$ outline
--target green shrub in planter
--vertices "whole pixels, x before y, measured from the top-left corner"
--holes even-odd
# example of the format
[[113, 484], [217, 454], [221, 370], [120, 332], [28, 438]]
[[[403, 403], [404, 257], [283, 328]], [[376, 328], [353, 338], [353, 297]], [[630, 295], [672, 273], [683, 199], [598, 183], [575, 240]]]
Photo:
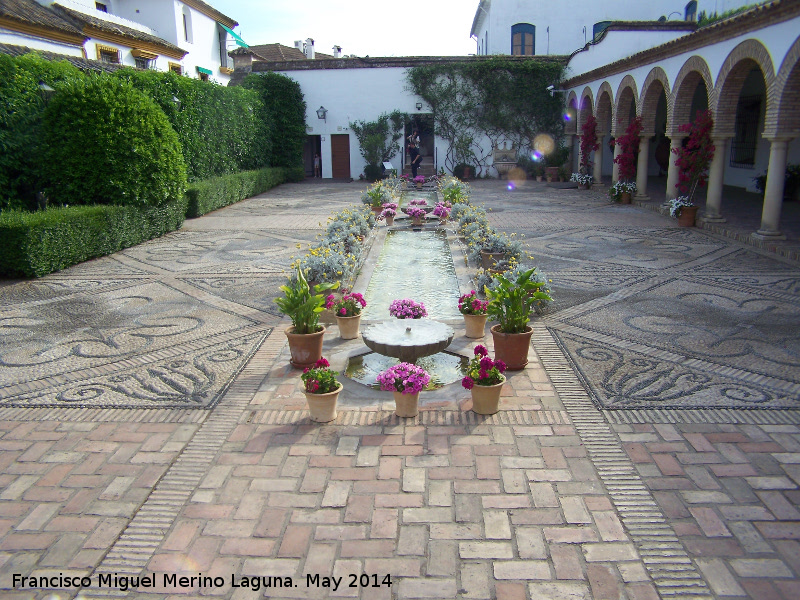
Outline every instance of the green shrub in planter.
[[186, 184], [186, 169], [177, 136], [161, 109], [143, 93], [136, 90], [128, 82], [106, 77], [92, 77], [85, 81], [77, 80], [63, 86], [49, 103], [44, 114], [44, 173], [48, 192], [52, 200], [65, 205], [98, 204], [114, 204], [147, 207], [182, 200]]

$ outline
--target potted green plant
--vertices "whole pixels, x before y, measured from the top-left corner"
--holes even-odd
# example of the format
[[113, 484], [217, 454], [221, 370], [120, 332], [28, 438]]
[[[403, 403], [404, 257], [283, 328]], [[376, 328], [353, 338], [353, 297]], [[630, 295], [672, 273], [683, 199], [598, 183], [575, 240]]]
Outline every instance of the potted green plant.
[[636, 177], [637, 165], [637, 157], [639, 150], [639, 138], [642, 128], [642, 122], [641, 117], [636, 117], [629, 124], [624, 134], [615, 140], [615, 144], [621, 147], [618, 155], [614, 157], [614, 163], [618, 164], [620, 181], [627, 186], [621, 193], [620, 202], [624, 204], [631, 204], [631, 194], [637, 189], [634, 181]]
[[337, 415], [337, 404], [338, 396], [344, 386], [336, 380], [338, 373], [330, 369], [330, 364], [323, 356], [311, 367], [306, 368], [301, 376], [304, 386], [304, 392], [308, 404], [311, 420], [317, 422], [328, 422], [334, 420]]
[[[582, 127], [582, 133], [580, 143], [580, 163], [579, 174], [585, 177], [590, 177], [589, 181], [584, 183], [586, 189], [590, 189], [592, 181], [590, 173], [592, 169], [593, 164], [590, 159], [591, 153], [599, 149], [600, 145], [598, 141], [596, 130], [598, 125], [595, 117], [590, 115]], [[579, 180], [579, 189], [581, 184]]]
[[468, 293], [463, 295], [459, 298], [458, 305], [459, 312], [463, 315], [465, 323], [465, 336], [469, 338], [484, 338], [485, 325], [488, 317], [487, 312], [488, 302], [480, 300], [477, 296], [476, 290], [472, 290]]
[[490, 415], [498, 412], [501, 392], [506, 379], [503, 374], [507, 368], [503, 360], [492, 360], [488, 355], [488, 350], [484, 345], [480, 344], [474, 348], [474, 356], [470, 361], [466, 376], [462, 380], [462, 386], [471, 391], [474, 412], [484, 415]]
[[286, 329], [285, 333], [288, 339], [291, 356], [291, 364], [298, 368], [306, 368], [315, 364], [322, 356], [322, 345], [325, 328], [319, 324], [319, 315], [324, 310], [325, 298], [324, 292], [339, 288], [339, 282], [318, 284], [311, 290], [303, 272], [298, 266], [295, 277], [279, 288], [285, 296], [274, 299], [280, 310], [292, 320], [292, 326]]
[[611, 201], [623, 204], [631, 204], [632, 200], [632, 194], [637, 190], [635, 182], [631, 182], [620, 180], [609, 187], [608, 193]]
[[485, 288], [485, 292], [489, 300], [488, 315], [499, 323], [491, 328], [494, 343], [496, 357], [504, 362], [509, 370], [522, 370], [528, 362], [527, 358], [532, 329], [528, 324], [535, 303], [540, 300], [552, 300], [551, 296], [540, 290], [545, 284], [535, 279], [535, 267], [517, 274], [500, 274], [496, 276], [494, 289]]

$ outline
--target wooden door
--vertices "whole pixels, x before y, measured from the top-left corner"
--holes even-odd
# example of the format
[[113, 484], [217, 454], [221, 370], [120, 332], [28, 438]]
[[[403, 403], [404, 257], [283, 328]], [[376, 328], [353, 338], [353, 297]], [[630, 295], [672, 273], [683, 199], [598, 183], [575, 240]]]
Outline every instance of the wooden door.
[[336, 178], [351, 179], [350, 164], [350, 157], [349, 134], [335, 134], [331, 136], [331, 151], [332, 155], [331, 159], [332, 177]]

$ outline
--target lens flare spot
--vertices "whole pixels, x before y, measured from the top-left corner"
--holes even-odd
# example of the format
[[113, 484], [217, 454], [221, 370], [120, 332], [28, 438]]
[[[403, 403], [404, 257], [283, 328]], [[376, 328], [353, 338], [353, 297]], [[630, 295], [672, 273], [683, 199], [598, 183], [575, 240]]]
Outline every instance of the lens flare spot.
[[535, 152], [545, 156], [553, 152], [555, 148], [555, 140], [549, 134], [543, 133], [534, 137], [533, 144]]
[[509, 191], [513, 191], [516, 187], [515, 183], [513, 181], [509, 181], [507, 184], [506, 189]]

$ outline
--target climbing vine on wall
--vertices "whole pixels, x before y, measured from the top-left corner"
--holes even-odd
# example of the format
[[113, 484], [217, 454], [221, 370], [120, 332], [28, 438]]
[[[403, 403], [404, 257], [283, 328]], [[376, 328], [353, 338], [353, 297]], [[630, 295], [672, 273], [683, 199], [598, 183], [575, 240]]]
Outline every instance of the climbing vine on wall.
[[407, 74], [408, 90], [421, 97], [431, 106], [435, 121], [436, 134], [450, 143], [444, 163], [451, 171], [456, 164], [467, 163], [485, 169], [488, 155], [481, 142], [484, 136], [490, 140], [492, 147], [502, 140], [508, 140], [521, 149], [534, 148], [533, 140], [538, 134], [547, 133], [557, 138], [563, 134], [563, 98], [558, 94], [551, 96], [546, 87], [561, 80], [563, 71], [563, 62], [550, 59], [515, 59], [508, 57], [493, 57], [483, 60], [456, 63], [426, 65], [410, 68]]

